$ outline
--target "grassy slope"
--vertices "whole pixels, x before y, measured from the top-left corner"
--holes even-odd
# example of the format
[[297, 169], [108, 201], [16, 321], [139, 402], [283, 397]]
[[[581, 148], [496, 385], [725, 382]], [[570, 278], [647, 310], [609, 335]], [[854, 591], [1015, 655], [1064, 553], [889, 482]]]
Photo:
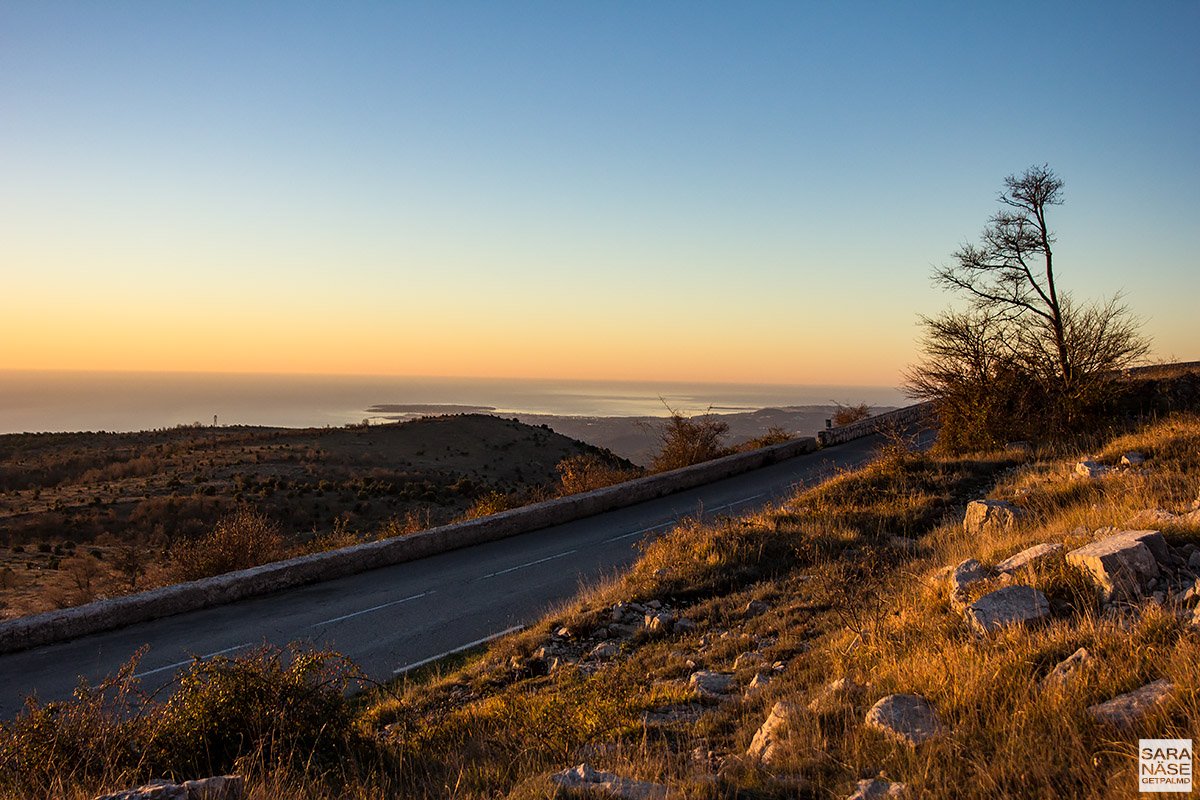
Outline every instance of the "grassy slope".
[[[909, 783], [917, 797], [1127, 797], [1133, 795], [1138, 737], [1200, 739], [1200, 634], [1152, 603], [1104, 614], [1083, 579], [1059, 559], [1027, 578], [1050, 596], [1056, 616], [1049, 624], [976, 639], [950, 606], [937, 570], [971, 555], [991, 564], [1031, 544], [1056, 540], [1074, 547], [1101, 526], [1121, 525], [1142, 508], [1186, 510], [1196, 498], [1200, 465], [1200, 417], [1176, 417], [1114, 441], [1087, 443], [1109, 465], [1133, 448], [1149, 455], [1145, 470], [1117, 472], [1094, 482], [1074, 480], [1069, 467], [1080, 453], [984, 454], [969, 458], [933, 457], [894, 449], [869, 468], [799, 494], [774, 510], [712, 526], [683, 525], [648, 546], [631, 572], [586, 592], [535, 628], [361, 698], [340, 713], [336, 743], [298, 745], [287, 759], [251, 746], [239, 759], [187, 765], [219, 771], [236, 768], [253, 774], [254, 796], [544, 797], [553, 793], [548, 775], [582, 762], [629, 777], [662, 782], [691, 797], [845, 797], [859, 778], [882, 775]], [[891, 692], [922, 694], [935, 706], [951, 734], [914, 750], [887, 740], [862, 726], [865, 710]], [[656, 602], [697, 624], [694, 631], [626, 635], [612, 660], [585, 659], [548, 672], [537, 648], [575, 660], [595, 646], [617, 603]], [[1135, 729], [1121, 732], [1090, 720], [1085, 708], [1164, 676], [1176, 684], [1172, 702]], [[79, 797], [162, 773], [171, 766], [142, 750], [141, 758], [58, 777], [58, 792]], [[1033, 513], [1015, 532], [978, 539], [966, 536], [959, 521], [966, 501], [983, 496], [1009, 500]], [[757, 729], [779, 700], [793, 703], [786, 737], [768, 768], [743, 755]], [[9, 796], [22, 796], [39, 778], [35, 768], [16, 775], [24, 735], [9, 727], [0, 756]], [[1040, 677], [1082, 645], [1097, 658], [1082, 679], [1062, 689], [1042, 690]], [[697, 668], [733, 672], [739, 688], [724, 702], [699, 698], [686, 683]], [[808, 705], [832, 679], [845, 677], [865, 686], [861, 692], [829, 696], [815, 712]], [[1172, 544], [1200, 543], [1197, 526], [1163, 529]], [[766, 602], [766, 614], [746, 615], [751, 600]], [[759, 672], [771, 680], [761, 689], [746, 688]], [[915, 547], [892, 541], [896, 533], [918, 539]], [[297, 729], [291, 720], [275, 720], [282, 729]], [[669, 722], [672, 707], [684, 721]]]

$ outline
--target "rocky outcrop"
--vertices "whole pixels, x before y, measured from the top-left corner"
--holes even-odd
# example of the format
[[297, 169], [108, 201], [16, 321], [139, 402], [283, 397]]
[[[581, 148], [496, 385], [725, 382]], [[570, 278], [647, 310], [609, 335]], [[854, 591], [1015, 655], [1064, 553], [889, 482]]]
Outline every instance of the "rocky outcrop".
[[720, 673], [712, 671], [702, 670], [694, 673], [690, 676], [689, 685], [699, 694], [704, 697], [720, 697], [730, 693], [733, 687], [734, 675], [727, 673]]
[[997, 572], [1002, 573], [1016, 572], [1027, 567], [1034, 568], [1043, 561], [1065, 550], [1064, 544], [1059, 543], [1043, 543], [1026, 549], [1000, 562], [996, 566]]
[[793, 713], [794, 709], [792, 705], [781, 701], [776, 703], [765, 721], [756, 733], [747, 752], [749, 757], [766, 765], [771, 765], [777, 758], [779, 751], [779, 744], [783, 739], [786, 731], [788, 717]]
[[889, 798], [901, 798], [906, 796], [907, 790], [907, 785], [903, 783], [891, 782], [875, 779], [861, 780], [857, 783], [855, 792], [846, 799], [849, 800], [885, 800]]
[[609, 772], [595, 770], [586, 764], [551, 775], [551, 781], [560, 787], [570, 790], [590, 790], [625, 800], [666, 800], [669, 793], [665, 785], [625, 778]]
[[1090, 575], [1105, 600], [1136, 597], [1141, 594], [1149, 580], [1159, 577], [1160, 573], [1154, 550], [1159, 550], [1166, 559], [1166, 545], [1157, 531], [1127, 531], [1112, 535], [1067, 553], [1067, 561]]
[[977, 633], [985, 635], [1010, 626], [1029, 623], [1046, 618], [1051, 614], [1048, 600], [1042, 592], [1027, 586], [1018, 586], [1005, 587], [984, 595], [966, 608], [965, 615], [973, 628]]
[[241, 776], [227, 775], [188, 781], [178, 784], [162, 780], [152, 781], [140, 787], [98, 797], [96, 800], [242, 800], [246, 795], [245, 779]]
[[935, 710], [925, 698], [916, 695], [894, 694], [882, 698], [868, 712], [865, 719], [866, 725], [904, 743], [915, 746], [927, 741], [944, 735], [945, 730]]
[[1174, 689], [1174, 685], [1169, 681], [1164, 679], [1152, 683], [1103, 703], [1091, 706], [1087, 710], [1089, 714], [1098, 720], [1120, 728], [1130, 728], [1146, 716], [1167, 702]]
[[1087, 649], [1081, 647], [1070, 656], [1059, 663], [1042, 681], [1042, 685], [1048, 688], [1065, 686], [1077, 678], [1093, 665], [1094, 660]]
[[991, 533], [1006, 533], [1013, 529], [1025, 512], [1004, 501], [994, 500], [976, 500], [970, 502], [967, 507], [963, 524], [966, 533], [976, 535]]

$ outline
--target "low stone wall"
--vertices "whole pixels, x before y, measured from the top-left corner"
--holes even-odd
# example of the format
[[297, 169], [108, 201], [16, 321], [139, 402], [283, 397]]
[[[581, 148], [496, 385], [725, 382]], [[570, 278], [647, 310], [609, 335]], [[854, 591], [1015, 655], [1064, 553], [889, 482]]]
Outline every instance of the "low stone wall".
[[893, 427], [906, 427], [930, 420], [933, 413], [933, 402], [923, 402], [874, 416], [845, 425], [820, 431], [818, 436], [821, 446], [830, 446], [871, 435]]
[[0, 652], [13, 652], [195, 610], [259, 596], [292, 587], [345, 576], [561, 524], [693, 488], [816, 450], [816, 439], [802, 438], [584, 493], [547, 501], [481, 518], [429, 529], [405, 536], [362, 544], [344, 549], [295, 558], [245, 570], [0, 623]]

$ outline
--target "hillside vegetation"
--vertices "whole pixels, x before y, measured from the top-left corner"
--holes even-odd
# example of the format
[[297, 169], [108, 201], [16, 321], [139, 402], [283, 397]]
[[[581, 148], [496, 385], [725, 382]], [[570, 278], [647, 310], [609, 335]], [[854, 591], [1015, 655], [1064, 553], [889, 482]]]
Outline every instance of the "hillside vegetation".
[[586, 464], [618, 474], [634, 470], [633, 464], [550, 430], [492, 416], [475, 414], [417, 419], [403, 424], [303, 430], [288, 429], [187, 427], [136, 433], [23, 434], [0, 436], [0, 618], [30, 614], [281, 558], [405, 533], [493, 510], [499, 497], [509, 505], [555, 494], [562, 487], [561, 463]]
[[[680, 796], [716, 798], [848, 797], [862, 779], [905, 783], [910, 798], [1122, 798], [1134, 795], [1137, 738], [1200, 738], [1200, 634], [1184, 583], [1194, 582], [1200, 538], [1200, 416], [1187, 412], [1123, 432], [1079, 436], [1066, 444], [960, 455], [923, 454], [894, 439], [870, 467], [811, 487], [763, 513], [713, 524], [683, 524], [648, 545], [630, 572], [593, 588], [530, 629], [346, 701], [341, 693], [356, 671], [337, 655], [296, 649], [196, 662], [171, 698], [139, 696], [134, 682], [119, 676], [109, 686], [83, 690], [69, 704], [37, 705], [0, 730], [0, 790], [5, 797], [54, 796], [85, 798], [159, 777], [190, 778], [236, 771], [249, 776], [250, 797], [547, 797], [562, 793], [563, 770], [642, 781]], [[1007, 578], [997, 576], [951, 593], [946, 569], [974, 557], [984, 572], [1032, 544], [1061, 543], [1070, 551], [1120, 528], [1160, 529], [1175, 561], [1146, 592], [1104, 602], [1087, 574], [1056, 553]], [[1045, 593], [1049, 615], [1039, 622], [977, 634], [961, 606], [1013, 582]], [[891, 694], [920, 696], [937, 716], [929, 740], [910, 745], [866, 723], [869, 708]], [[1169, 693], [1123, 727], [1088, 709], [1158, 680], [1170, 683]], [[968, 532], [962, 523], [967, 502], [987, 497], [1020, 509], [1014, 523]], [[1089, 658], [1064, 680], [1047, 677], [1082, 647]], [[1144, 464], [1122, 467], [1123, 455], [1143, 453]], [[1075, 465], [1090, 456], [1095, 468], [1085, 477]]]

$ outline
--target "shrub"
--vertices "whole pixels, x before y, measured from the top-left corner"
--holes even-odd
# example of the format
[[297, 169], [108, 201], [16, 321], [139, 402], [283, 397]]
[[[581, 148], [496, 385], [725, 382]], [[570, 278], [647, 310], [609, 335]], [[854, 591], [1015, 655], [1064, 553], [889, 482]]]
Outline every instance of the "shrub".
[[595, 453], [574, 455], [559, 462], [555, 467], [560, 476], [560, 485], [558, 493], [563, 496], [589, 491], [617, 484], [638, 477], [636, 470], [624, 469]]
[[171, 550], [172, 570], [178, 580], [189, 581], [268, 563], [282, 554], [282, 538], [277, 524], [248, 506], [242, 506], [219, 520], [212, 530], [200, 540], [179, 542]]
[[657, 455], [652, 458], [651, 466], [652, 472], [663, 472], [700, 463], [726, 455], [729, 451], [721, 444], [721, 439], [728, 431], [728, 424], [709, 414], [693, 417], [688, 417], [677, 411], [672, 410], [670, 415], [662, 424], [658, 431], [661, 447]]
[[843, 405], [837, 402], [837, 409], [832, 418], [833, 426], [842, 426], [865, 419], [871, 416], [871, 409], [865, 402], [854, 406]]

